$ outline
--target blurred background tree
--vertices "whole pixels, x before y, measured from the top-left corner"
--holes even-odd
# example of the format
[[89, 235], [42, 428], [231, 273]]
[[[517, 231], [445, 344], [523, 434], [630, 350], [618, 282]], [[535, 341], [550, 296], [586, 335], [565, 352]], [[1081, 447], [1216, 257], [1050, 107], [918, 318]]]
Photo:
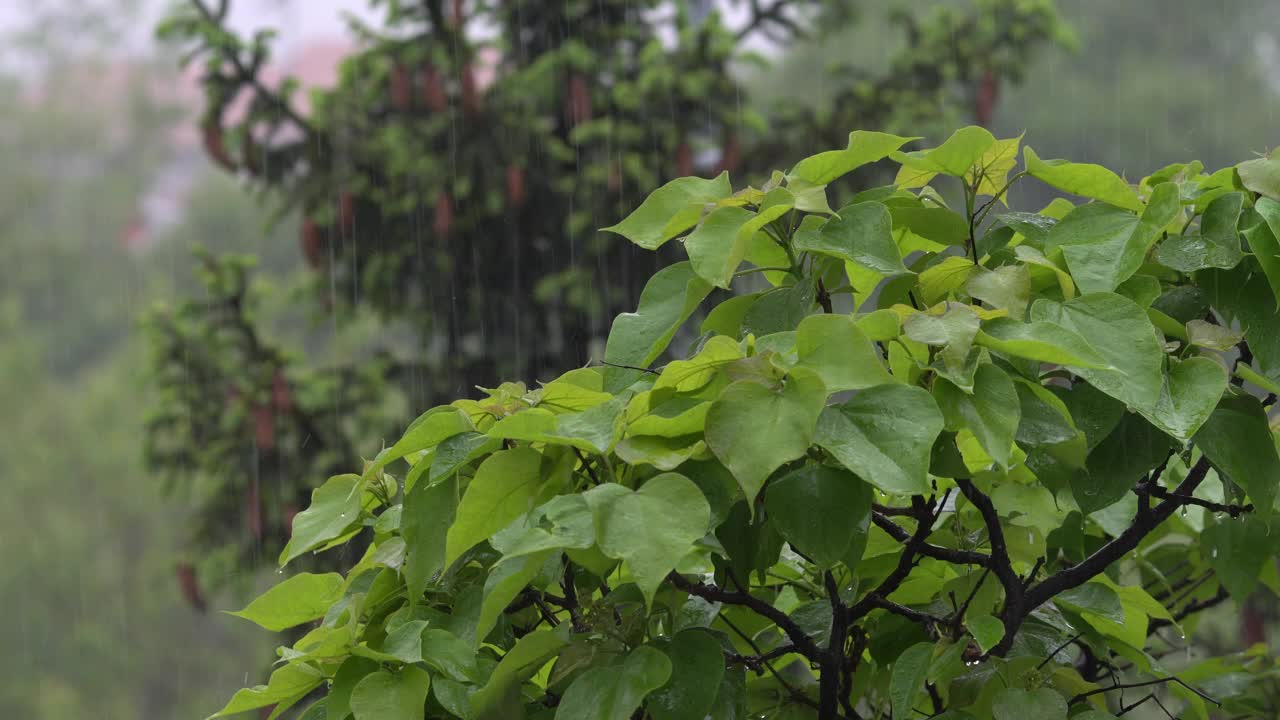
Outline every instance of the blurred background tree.
[[[123, 63], [99, 37], [80, 32], [81, 22], [108, 36], [140, 21], [128, 8], [114, 3], [100, 12], [82, 4], [66, 15], [31, 8], [39, 33], [5, 40], [6, 48], [25, 47], [21, 60], [0, 70], [0, 231], [0, 439], [0, 545], [6, 549], [5, 571], [0, 574], [0, 604], [12, 618], [0, 630], [0, 704], [6, 717], [58, 720], [76, 717], [129, 718], [198, 717], [243, 680], [243, 656], [266, 649], [254, 634], [193, 612], [175, 580], [175, 554], [188, 513], [156, 494], [157, 478], [146, 471], [141, 458], [146, 351], [134, 331], [144, 296], [174, 293], [169, 273], [129, 249], [139, 210], [138, 201], [173, 156], [165, 138], [181, 116], [151, 93], [155, 84], [175, 81], [166, 58]], [[238, 194], [224, 194], [221, 213], [234, 209], [243, 217], [259, 214]], [[201, 604], [222, 599], [200, 596]]]
[[313, 316], [341, 326], [365, 312], [397, 329], [396, 342], [355, 352], [354, 364], [265, 332], [255, 316], [259, 297], [241, 260], [204, 259], [207, 297], [150, 316], [159, 399], [149, 422], [149, 466], [196, 490], [200, 508], [191, 535], [197, 548], [220, 548], [220, 577], [237, 561], [251, 565], [280, 551], [293, 514], [320, 481], [377, 453], [352, 438], [393, 437], [411, 414], [501, 378], [543, 380], [599, 357], [609, 318], [633, 307], [642, 283], [666, 255], [642, 253], [596, 231], [628, 213], [651, 188], [675, 177], [728, 171], [763, 183], [779, 158], [845, 145], [849, 130], [955, 118], [990, 119], [994, 88], [1017, 80], [1033, 52], [1066, 37], [1049, 0], [985, 0], [921, 15], [904, 11], [876, 24], [902, 38], [883, 68], [847, 64], [824, 76], [835, 96], [829, 106], [759, 105], [752, 98], [765, 57], [861, 20], [862, 3], [765, 0], [742, 2], [583, 0], [549, 3], [454, 1], [374, 2], [382, 23], [350, 22], [362, 46], [343, 62], [338, 84], [300, 99], [292, 80], [273, 85], [262, 78], [272, 49], [270, 32], [243, 39], [227, 29], [228, 5], [188, 0], [160, 28], [200, 64], [207, 99], [200, 130], [209, 156], [281, 212], [301, 211], [298, 248], [312, 268]]
[[[317, 171], [264, 154], [261, 177], [241, 166], [238, 132], [250, 92], [226, 111], [221, 139], [236, 172], [218, 171], [174, 135], [201, 127], [172, 92], [181, 85], [173, 52], [144, 43], [157, 0], [52, 0], [0, 11], [0, 232], [0, 403], [0, 485], [7, 489], [0, 543], [14, 552], [0, 584], [0, 606], [17, 610], [5, 632], [0, 705], [16, 717], [198, 717], [244, 682], [242, 659], [257, 656], [255, 634], [183, 606], [183, 587], [207, 607], [236, 605], [214, 587], [257, 583], [249, 568], [272, 564], [290, 511], [331, 468], [351, 469], [378, 447], [342, 447], [343, 438], [397, 437], [405, 420], [441, 395], [467, 394], [467, 383], [519, 376], [531, 381], [586, 360], [606, 318], [635, 304], [633, 278], [653, 268], [593, 233], [630, 210], [647, 186], [681, 172], [711, 173], [723, 159], [724, 128], [737, 133], [738, 180], [760, 183], [775, 159], [840, 146], [853, 127], [915, 130], [934, 117], [936, 140], [962, 121], [986, 120], [1002, 138], [1029, 128], [1046, 155], [1102, 159], [1134, 177], [1195, 155], [1213, 169], [1276, 143], [1280, 10], [1264, 0], [1241, 0], [1228, 8], [1189, 2], [1079, 0], [1059, 7], [1077, 42], [1034, 23], [1010, 47], [1026, 53], [1025, 83], [984, 83], [985, 65], [921, 75], [890, 102], [834, 100], [964, 43], [964, 56], [1016, 66], [999, 34], [947, 33], [936, 23], [992, 22], [1004, 7], [1040, 18], [1040, 4], [928, 0], [894, 21], [889, 2], [791, 10], [803, 34], [770, 20], [731, 45], [705, 99], [685, 92], [678, 58], [710, 23], [735, 36], [751, 21], [751, 3], [689, 4], [686, 36], [675, 32], [671, 3], [629, 3], [661, 47], [644, 56], [628, 41], [595, 40], [582, 20], [511, 36], [470, 8], [464, 27], [477, 62], [482, 114], [464, 115], [456, 65], [440, 66], [449, 109], [439, 118], [429, 110], [422, 65], [413, 70], [409, 112], [388, 111], [393, 48], [441, 48], [419, 7], [384, 0], [358, 17], [401, 18], [368, 28], [341, 81], [315, 98], [291, 96], [305, 121], [341, 127]], [[564, 116], [570, 66], [611, 83], [604, 61], [574, 53], [575, 38], [595, 53], [626, 48], [649, 73], [642, 105], [626, 106], [592, 84], [590, 117], [571, 125]], [[235, 314], [228, 297], [202, 290], [209, 265], [191, 260], [190, 246], [258, 257]], [[314, 417], [336, 450], [327, 454], [291, 420], [270, 415], [271, 441], [256, 445], [258, 408], [270, 408], [279, 369], [290, 399]], [[155, 329], [177, 328], [169, 343], [142, 341], [132, 320], [159, 298], [171, 309], [153, 314]], [[358, 277], [377, 260], [405, 263], [394, 288], [364, 287]], [[508, 210], [508, 157], [523, 161], [524, 200], [517, 212]], [[139, 234], [139, 217], [155, 194], [169, 195], [166, 222]], [[273, 355], [240, 361], [238, 316]], [[448, 180], [453, 212], [446, 240], [434, 229], [438, 190]], [[500, 273], [510, 288], [499, 297], [472, 298], [480, 273]], [[1218, 615], [1224, 648], [1241, 644], [1232, 607]], [[344, 189], [358, 202], [350, 230], [336, 223]], [[385, 170], [391, 182], [346, 169], [356, 156]], [[614, 192], [602, 168], [633, 155]], [[541, 3], [505, 4], [532, 27]], [[251, 482], [258, 482], [261, 539], [249, 512]], [[292, 0], [305, 16], [338, 3]], [[462, 377], [482, 345], [501, 349]], [[146, 437], [157, 452], [145, 466], [137, 454]], [[691, 121], [686, 156], [674, 128]], [[156, 492], [163, 475], [176, 492], [166, 502]], [[381, 210], [397, 192], [410, 209]], [[200, 588], [182, 583], [199, 564]], [[300, 139], [281, 126], [281, 148]], [[16, 16], [29, 31], [12, 37]], [[482, 151], [499, 160], [463, 160]]]

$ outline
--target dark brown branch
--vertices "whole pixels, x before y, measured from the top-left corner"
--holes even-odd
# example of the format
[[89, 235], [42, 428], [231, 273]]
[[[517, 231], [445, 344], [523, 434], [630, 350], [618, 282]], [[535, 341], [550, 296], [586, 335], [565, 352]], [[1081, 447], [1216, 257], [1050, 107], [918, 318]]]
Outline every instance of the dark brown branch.
[[986, 567], [966, 598], [960, 605], [956, 607], [950, 623], [953, 638], [959, 639], [964, 616], [971, 605], [984, 582], [985, 582], [991, 571], [991, 567]]
[[791, 653], [796, 653], [798, 649], [792, 644], [786, 644], [760, 654], [747, 656], [731, 653], [726, 653], [726, 660], [729, 665], [740, 664], [748, 668], [758, 675], [763, 674], [766, 664], [770, 661]]
[[894, 570], [874, 589], [849, 608], [845, 614], [846, 622], [853, 623], [874, 609], [894, 591], [910, 573], [916, 562], [916, 558], [930, 533], [946, 502], [946, 495], [941, 503], [934, 504], [932, 499], [926, 501], [917, 495], [913, 500], [913, 507], [917, 515], [917, 528], [906, 542], [898, 563]]
[[1213, 512], [1226, 513], [1235, 518], [1245, 513], [1252, 512], [1254, 508], [1253, 504], [1241, 505], [1219, 503], [1202, 499], [1194, 496], [1171, 492], [1162, 487], [1154, 486], [1149, 489], [1150, 496], [1165, 500], [1172, 500], [1184, 505], [1203, 507]]
[[1148, 687], [1170, 683], [1178, 684], [1202, 699], [1221, 708], [1221, 703], [1215, 699], [1190, 685], [1176, 676], [1169, 677], [1148, 681], [1133, 683], [1122, 683], [1107, 687], [1100, 688], [1077, 694], [1069, 700], [1068, 705], [1072, 705], [1092, 696], [1112, 691]]
[[844, 664], [844, 648], [848, 626], [843, 620], [845, 607], [839, 593], [839, 587], [832, 572], [826, 571], [824, 575], [824, 583], [832, 613], [832, 623], [826, 650], [820, 662], [819, 693], [819, 719], [824, 720], [837, 717], [842, 687], [842, 679], [841, 670]]
[[989, 566], [1005, 591], [1005, 603], [1000, 615], [1006, 629], [1005, 637], [987, 654], [1001, 656], [1011, 647], [1017, 628], [1030, 609], [1025, 607], [1024, 598], [1027, 592], [1021, 578], [1013, 569], [998, 513], [989, 497], [979, 490], [969, 479], [958, 479], [957, 483], [961, 491], [982, 517], [988, 533], [988, 541], [991, 547], [991, 561]]
[[1151, 621], [1148, 630], [1149, 634], [1172, 625], [1200, 612], [1210, 609], [1226, 601], [1230, 596], [1225, 588], [1220, 588], [1214, 595], [1204, 600], [1191, 603], [1174, 613], [1174, 621], [1157, 618]]
[[[1121, 534], [1100, 548], [1079, 564], [1060, 571], [1028, 589], [1024, 596], [1020, 614], [1004, 618], [1006, 627], [1006, 641], [1010, 641], [1027, 614], [1059, 594], [1083, 584], [1103, 572], [1112, 564], [1136, 548], [1141, 541], [1181, 506], [1180, 502], [1174, 499], [1167, 499], [1152, 508], [1140, 508], [1133, 521]], [[1175, 495], [1190, 496], [1204, 480], [1210, 468], [1207, 458], [1202, 458], [1191, 469], [1187, 476], [1174, 491]]]
[[763, 600], [745, 592], [731, 592], [715, 586], [688, 580], [678, 573], [672, 572], [666, 577], [677, 589], [706, 600], [745, 607], [773, 622], [785, 633], [801, 654], [815, 662], [821, 659], [823, 652], [813, 640], [793, 621], [784, 613]]
[[[788, 693], [797, 702], [816, 709], [818, 704], [815, 703], [776, 671], [768, 660], [762, 660], [761, 664]], [[729, 619], [722, 611], [718, 617], [754, 651], [758, 657], [762, 657], [767, 654], [763, 652], [757, 643], [745, 632]], [[792, 645], [791, 652], [796, 650]]]
[[[954, 564], [967, 565], [973, 565], [985, 567], [989, 564], [990, 558], [982, 553], [942, 547], [922, 542], [916, 550], [921, 555]], [[911, 535], [906, 530], [879, 512], [873, 512], [872, 517], [873, 522], [894, 539], [904, 543], [910, 541]]]

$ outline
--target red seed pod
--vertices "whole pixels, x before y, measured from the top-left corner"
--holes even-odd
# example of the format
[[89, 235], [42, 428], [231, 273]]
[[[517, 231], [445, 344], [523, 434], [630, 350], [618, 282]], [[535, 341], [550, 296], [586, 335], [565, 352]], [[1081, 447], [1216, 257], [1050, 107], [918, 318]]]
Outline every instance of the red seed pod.
[[244, 519], [245, 525], [254, 539], [261, 540], [263, 536], [262, 509], [260, 499], [259, 485], [256, 480], [252, 480], [245, 496]]
[[987, 70], [979, 82], [975, 97], [975, 118], [978, 125], [985, 127], [989, 126], [993, 118], [994, 109], [998, 99], [999, 89], [999, 81], [991, 70]]
[[511, 164], [506, 169], [506, 185], [508, 204], [513, 209], [517, 209], [523, 206], [526, 198], [525, 177], [525, 171], [523, 167], [517, 164]]
[[257, 405], [253, 411], [255, 445], [260, 449], [274, 449], [275, 433], [274, 412], [269, 405]]
[[436, 234], [443, 237], [448, 235], [452, 226], [454, 215], [453, 200], [450, 194], [446, 191], [441, 191], [437, 197], [435, 208], [433, 223], [433, 229]]
[[355, 222], [355, 201], [354, 197], [350, 191], [344, 190], [338, 194], [337, 209], [337, 223], [343, 233], [350, 233], [354, 226]]
[[480, 114], [482, 107], [482, 97], [476, 81], [473, 69], [469, 64], [462, 69], [460, 76], [460, 91], [462, 108], [466, 114], [474, 116]]
[[676, 169], [676, 173], [678, 177], [685, 177], [693, 174], [693, 163], [692, 152], [688, 142], [683, 141], [677, 146], [675, 159]]
[[730, 134], [726, 140], [719, 165], [718, 170], [732, 173], [736, 171], [741, 161], [740, 154], [740, 146], [736, 135]]
[[288, 381], [281, 370], [278, 370], [274, 373], [272, 385], [272, 403], [275, 408], [282, 413], [286, 413], [292, 410], [292, 396]]
[[427, 65], [423, 67], [421, 84], [422, 90], [422, 100], [428, 109], [433, 112], [444, 112], [448, 106], [448, 102], [444, 87], [443, 80], [438, 70], [432, 66]]
[[399, 112], [406, 112], [410, 110], [412, 103], [412, 85], [409, 70], [402, 64], [396, 63], [393, 67], [389, 77], [389, 96], [392, 107]]
[[189, 563], [180, 563], [174, 568], [181, 594], [192, 608], [202, 613], [207, 610], [207, 604], [204, 598], [193, 566]]
[[615, 161], [609, 165], [607, 180], [607, 185], [610, 192], [617, 192], [621, 189], [623, 177], [622, 176], [621, 164]]
[[217, 164], [227, 170], [232, 172], [236, 171], [236, 165], [228, 153], [224, 144], [222, 130], [216, 123], [207, 123], [202, 128], [202, 137], [204, 149], [209, 157]]
[[323, 260], [321, 231], [314, 221], [309, 218], [303, 218], [300, 233], [300, 246], [309, 266], [315, 270], [322, 266]]
[[566, 112], [571, 123], [575, 125], [589, 121], [592, 115], [591, 96], [589, 85], [586, 77], [575, 72], [569, 79], [566, 101]]

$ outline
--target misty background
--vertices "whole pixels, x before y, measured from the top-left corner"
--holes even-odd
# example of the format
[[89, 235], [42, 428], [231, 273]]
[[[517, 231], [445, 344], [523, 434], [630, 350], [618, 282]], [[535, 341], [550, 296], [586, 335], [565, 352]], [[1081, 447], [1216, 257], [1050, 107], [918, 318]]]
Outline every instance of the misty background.
[[[149, 389], [147, 350], [138, 319], [157, 303], [172, 304], [199, 291], [190, 249], [198, 244], [216, 253], [243, 252], [258, 255], [265, 317], [282, 344], [312, 342], [337, 355], [397, 338], [397, 329], [358, 312], [326, 324], [308, 324], [294, 308], [306, 269], [298, 247], [298, 213], [274, 217], [272, 209], [207, 160], [195, 122], [202, 98], [195, 71], [178, 70], [178, 50], [153, 40], [165, 3], [122, 0], [0, 1], [0, 423], [0, 546], [8, 556], [0, 569], [0, 707], [7, 718], [202, 718], [250, 678], [272, 646], [254, 627], [215, 612], [240, 607], [254, 586], [270, 582], [271, 571], [237, 573], [208, 592], [203, 612], [183, 595], [183, 568], [199, 560], [183, 548], [192, 508], [144, 467], [141, 447]], [[1133, 180], [1168, 163], [1199, 159], [1211, 170], [1264, 152], [1280, 139], [1280, 5], [1262, 0], [1210, 3], [1185, 0], [1071, 0], [1058, 6], [1074, 37], [1074, 48], [1046, 47], [1027, 69], [1021, 85], [1001, 89], [991, 127], [1000, 138], [1023, 132], [1041, 156], [1107, 163]], [[267, 77], [297, 76], [305, 88], [334, 84], [341, 59], [358, 48], [343, 14], [370, 22], [380, 13], [361, 0], [239, 0], [229, 22], [240, 31], [277, 27], [280, 38]], [[771, 68], [741, 67], [753, 103], [822, 105], [830, 99], [824, 68], [838, 59], [874, 66], [893, 51], [884, 4], [867, 2], [857, 24], [810, 42], [758, 46]], [[923, 129], [938, 139], [969, 117]], [[911, 8], [962, 3], [914, 2]], [[795, 148], [792, 157], [827, 148]]]

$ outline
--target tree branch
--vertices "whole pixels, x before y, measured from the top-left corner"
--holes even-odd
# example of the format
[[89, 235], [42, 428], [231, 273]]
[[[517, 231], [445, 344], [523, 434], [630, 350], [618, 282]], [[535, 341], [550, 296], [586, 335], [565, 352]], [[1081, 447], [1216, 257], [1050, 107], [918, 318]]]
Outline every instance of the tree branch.
[[814, 662], [819, 662], [824, 652], [801, 628], [784, 613], [768, 603], [748, 593], [742, 592], [730, 592], [716, 586], [689, 580], [673, 571], [666, 578], [678, 589], [706, 600], [745, 607], [768, 619], [780, 628], [796, 647], [797, 651]]
[[[1027, 614], [1059, 594], [1083, 584], [1106, 570], [1111, 564], [1136, 548], [1141, 541], [1181, 506], [1181, 502], [1175, 499], [1166, 499], [1153, 508], [1140, 509], [1130, 526], [1118, 536], [1100, 548], [1082, 562], [1052, 575], [1027, 590], [1024, 597], [1020, 615], [1006, 618], [1007, 638], [1011, 638]], [[1173, 495], [1190, 496], [1204, 480], [1210, 468], [1208, 458], [1201, 458], [1175, 490]]]
[[1221, 703], [1215, 699], [1190, 685], [1176, 676], [1169, 677], [1148, 681], [1133, 683], [1122, 683], [1077, 694], [1069, 700], [1068, 705], [1072, 705], [1092, 696], [1118, 690], [1132, 689], [1174, 683], [1182, 686], [1202, 699], [1221, 708]]
[[[990, 562], [989, 556], [981, 553], [937, 546], [922, 542], [917, 548], [918, 554], [954, 564], [967, 565], [988, 566]], [[873, 522], [889, 535], [900, 542], [909, 542], [911, 534], [878, 511], [873, 511], [872, 518]], [[908, 515], [914, 511], [908, 511], [897, 514]], [[901, 510], [896, 507], [891, 510]]]
[[988, 541], [991, 546], [991, 560], [989, 566], [1004, 589], [1005, 601], [1001, 614], [1006, 630], [1004, 638], [986, 654], [1001, 656], [1011, 647], [1016, 630], [1029, 610], [1024, 610], [1026, 590], [1021, 578], [1013, 569], [998, 513], [989, 497], [982, 492], [968, 479], [957, 479], [958, 486], [968, 501], [977, 508], [987, 529]]

